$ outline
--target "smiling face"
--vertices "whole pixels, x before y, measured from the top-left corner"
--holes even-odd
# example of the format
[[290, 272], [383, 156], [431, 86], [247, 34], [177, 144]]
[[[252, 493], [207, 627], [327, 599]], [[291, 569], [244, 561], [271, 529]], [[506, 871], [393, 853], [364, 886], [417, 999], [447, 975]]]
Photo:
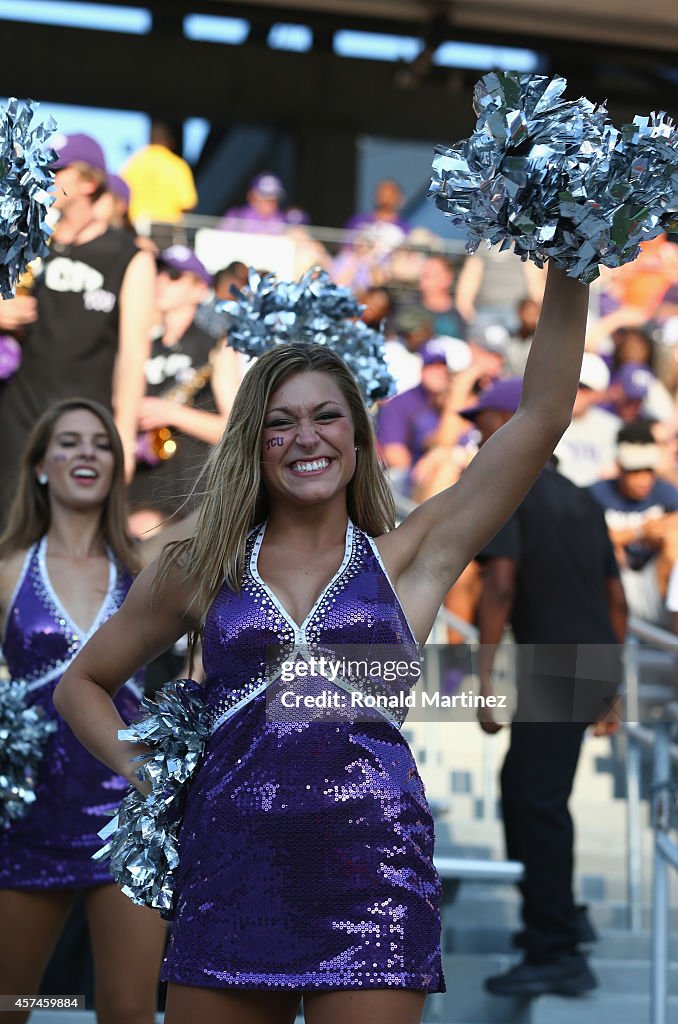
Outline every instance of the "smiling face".
[[43, 473], [48, 477], [47, 485], [51, 503], [58, 503], [71, 508], [80, 510], [102, 505], [108, 497], [113, 479], [115, 459], [108, 433], [102, 421], [91, 410], [83, 408], [70, 410], [62, 414], [55, 423], [44, 457], [36, 467], [36, 475]]
[[319, 371], [309, 371], [293, 375], [273, 392], [267, 408], [262, 439], [262, 476], [270, 502], [283, 501], [299, 504], [320, 504], [343, 494], [355, 471], [354, 428], [348, 403], [341, 390], [330, 375]]

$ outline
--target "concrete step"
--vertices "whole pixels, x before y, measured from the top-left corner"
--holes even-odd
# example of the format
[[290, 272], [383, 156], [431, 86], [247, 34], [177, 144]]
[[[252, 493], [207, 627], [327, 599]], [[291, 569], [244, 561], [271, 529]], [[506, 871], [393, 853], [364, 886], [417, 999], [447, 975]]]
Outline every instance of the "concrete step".
[[[650, 1024], [650, 996], [632, 995], [614, 995], [596, 992], [590, 996], [575, 1000], [551, 996], [542, 997], [534, 1001], [529, 1024], [608, 1024]], [[669, 1002], [666, 1020], [672, 1024], [678, 1020], [678, 998], [672, 997]]]
[[[491, 926], [451, 922], [446, 914], [443, 924], [443, 950], [449, 954], [516, 954], [511, 940], [514, 929], [498, 924]], [[650, 931], [633, 932], [620, 929], [612, 929], [599, 932], [599, 941], [592, 947], [592, 951], [597, 958], [604, 960], [624, 960], [639, 961], [648, 960], [650, 955]], [[678, 935], [671, 935], [669, 942], [669, 954], [672, 961], [678, 961]]]
[[[456, 899], [446, 910], [448, 925], [472, 923], [476, 925], [521, 927], [520, 910], [520, 895], [513, 885], [494, 886], [489, 884], [485, 887], [470, 881], [462, 881]], [[588, 905], [588, 914], [594, 927], [598, 932], [617, 931], [628, 932], [628, 911], [626, 902], [619, 900], [589, 898], [580, 900]], [[669, 930], [678, 932], [678, 906], [674, 905], [669, 910]], [[651, 922], [651, 906], [645, 903], [641, 909], [643, 929], [649, 930]], [[591, 891], [595, 880], [591, 879]]]
[[[423, 1021], [450, 1024], [573, 1024], [643, 1024], [647, 1023], [650, 988], [650, 967], [648, 962], [630, 961], [623, 963], [591, 959], [591, 965], [600, 983], [600, 988], [590, 995], [578, 998], [540, 997], [531, 1001], [492, 996], [483, 990], [484, 978], [508, 969], [515, 961], [515, 957], [496, 956], [456, 956], [443, 959], [448, 992], [429, 996]], [[678, 965], [669, 969], [670, 1003], [678, 1009]], [[628, 1001], [638, 1015], [617, 1016], [615, 1007], [624, 1005]]]

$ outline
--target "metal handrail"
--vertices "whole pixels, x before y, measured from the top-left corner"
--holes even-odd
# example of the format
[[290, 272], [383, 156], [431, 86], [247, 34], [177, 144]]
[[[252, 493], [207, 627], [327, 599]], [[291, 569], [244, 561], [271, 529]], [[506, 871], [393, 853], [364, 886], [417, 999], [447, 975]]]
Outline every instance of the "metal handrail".
[[650, 1024], [668, 1024], [668, 1012], [669, 866], [678, 870], [678, 846], [669, 836], [671, 824], [671, 764], [678, 764], [678, 745], [671, 744], [671, 723], [661, 722], [650, 728], [639, 723], [640, 680], [638, 663], [639, 641], [644, 641], [661, 650], [672, 652], [678, 651], [678, 637], [658, 627], [631, 617], [624, 661], [624, 679], [627, 702], [627, 722], [625, 726], [627, 745], [626, 771], [627, 793], [627, 870], [629, 925], [633, 931], [642, 929], [642, 867], [640, 793], [641, 750], [653, 750], [653, 778], [651, 816], [654, 838], [651, 926], [651, 1001]]
[[630, 617], [628, 623], [628, 630], [630, 634], [641, 640], [644, 640], [663, 650], [678, 652], [678, 635], [675, 634], [649, 623], [635, 617]]
[[[267, 238], [267, 232], [252, 230], [251, 222], [245, 219], [238, 222], [234, 217], [228, 227], [223, 226], [223, 217], [185, 213], [180, 222], [173, 223], [157, 222], [142, 217], [135, 222], [135, 229], [141, 235], [150, 236], [155, 226], [172, 232], [172, 240], [185, 243], [190, 240], [189, 236], [203, 229], [234, 231], [241, 234]], [[281, 224], [276, 226], [270, 237], [288, 237], [295, 239], [301, 236], [330, 246], [339, 248], [357, 241], [365, 241], [366, 228], [350, 229], [308, 224]], [[431, 242], [412, 242], [406, 234], [394, 244], [392, 248], [428, 253], [432, 252], [461, 257], [466, 255], [464, 240], [436, 236], [431, 231]]]

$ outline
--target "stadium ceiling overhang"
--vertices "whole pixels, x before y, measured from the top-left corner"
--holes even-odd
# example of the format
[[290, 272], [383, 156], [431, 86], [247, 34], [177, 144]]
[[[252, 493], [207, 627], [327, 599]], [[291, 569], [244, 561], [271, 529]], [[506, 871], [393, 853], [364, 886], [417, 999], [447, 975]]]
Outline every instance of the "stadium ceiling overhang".
[[655, 49], [675, 53], [678, 30], [678, 4], [673, 0], [648, 0], [640, 5], [637, 0], [546, 0], [291, 0], [240, 0], [239, 4], [220, 0], [205, 0], [201, 3], [174, 3], [170, 0], [158, 6], [166, 8], [174, 6], [226, 14], [246, 11], [322, 19], [356, 24], [369, 22], [393, 32], [399, 25], [408, 28], [433, 26], [440, 31], [473, 35], [478, 38], [503, 36], [574, 41], [639, 49]]

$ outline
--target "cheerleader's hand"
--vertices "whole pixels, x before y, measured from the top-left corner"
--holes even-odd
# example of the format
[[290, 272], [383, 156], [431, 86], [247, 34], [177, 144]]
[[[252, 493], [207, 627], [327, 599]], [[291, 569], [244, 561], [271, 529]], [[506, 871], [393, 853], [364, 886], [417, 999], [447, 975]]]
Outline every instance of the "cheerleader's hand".
[[153, 756], [153, 752], [148, 746], [140, 744], [128, 744], [129, 748], [123, 770], [121, 773], [131, 786], [138, 790], [144, 797], [149, 795], [152, 790], [151, 783], [144, 778], [139, 777], [140, 769], [146, 760], [151, 760]]

